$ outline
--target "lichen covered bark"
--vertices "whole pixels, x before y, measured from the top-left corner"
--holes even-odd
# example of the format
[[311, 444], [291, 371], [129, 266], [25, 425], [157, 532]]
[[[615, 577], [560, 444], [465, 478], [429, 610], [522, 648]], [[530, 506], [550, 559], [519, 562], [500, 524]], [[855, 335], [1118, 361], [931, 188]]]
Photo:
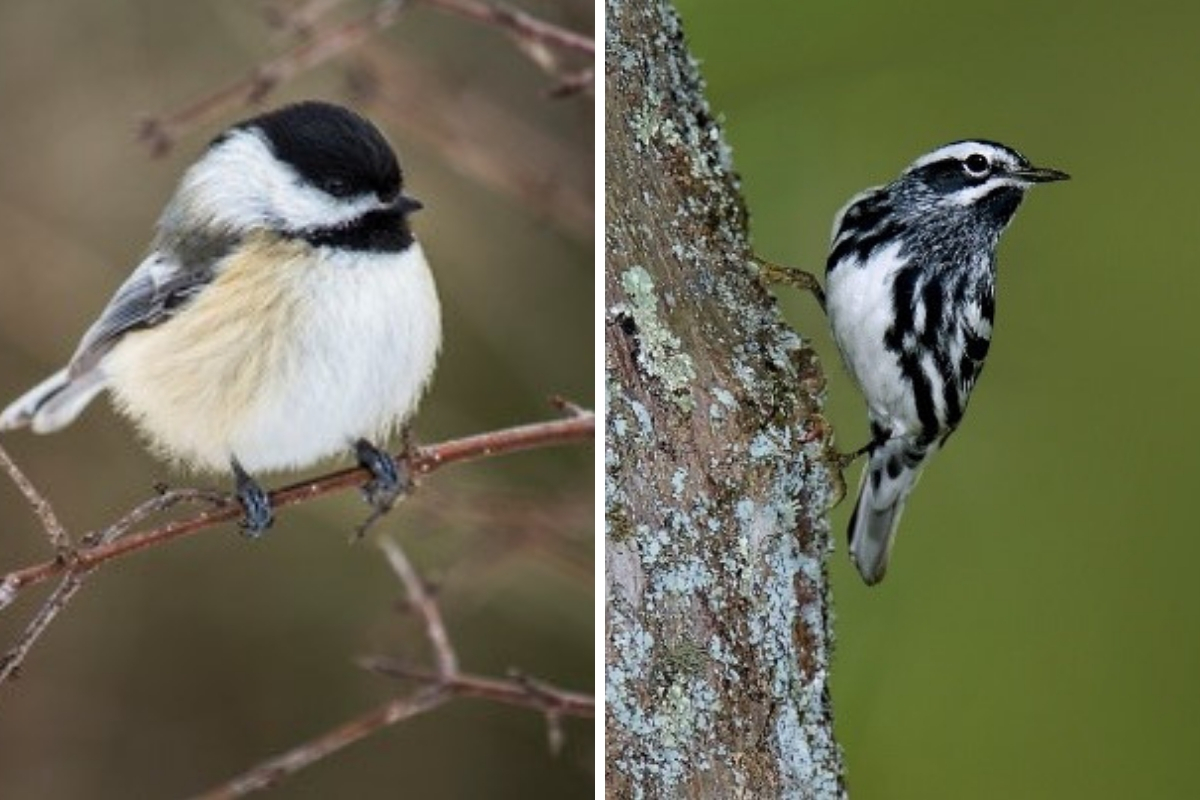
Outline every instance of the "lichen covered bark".
[[828, 690], [832, 631], [825, 564], [829, 549], [828, 509], [841, 484], [829, 467], [829, 433], [821, 414], [824, 378], [813, 351], [782, 321], [749, 260], [745, 214], [722, 135], [706, 105], [696, 67], [686, 52], [678, 19], [668, 4], [654, 0], [606, 0], [606, 595], [606, 668], [607, 788], [610, 797], [840, 797], [845, 794]]

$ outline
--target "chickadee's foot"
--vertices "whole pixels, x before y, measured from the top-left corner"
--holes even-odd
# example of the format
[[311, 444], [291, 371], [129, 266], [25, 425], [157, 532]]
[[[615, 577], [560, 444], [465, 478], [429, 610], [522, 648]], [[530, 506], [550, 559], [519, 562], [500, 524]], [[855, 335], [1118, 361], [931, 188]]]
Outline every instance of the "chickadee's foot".
[[373, 477], [363, 486], [362, 491], [367, 502], [376, 507], [386, 506], [388, 510], [402, 491], [401, 469], [394, 458], [388, 453], [376, 447], [364, 439], [359, 439], [355, 445], [355, 451], [359, 466], [367, 469]]
[[756, 256], [752, 256], [755, 263], [759, 266], [761, 276], [765, 282], [773, 284], [786, 284], [798, 289], [812, 293], [822, 309], [826, 311], [826, 299], [824, 291], [815, 275], [806, 271], [795, 268], [783, 266]]
[[373, 523], [393, 508], [398, 499], [409, 493], [414, 485], [407, 458], [411, 445], [406, 431], [405, 436], [405, 458], [398, 461], [389, 454], [364, 439], [359, 439], [355, 444], [355, 452], [359, 465], [370, 471], [372, 478], [362, 488], [364, 498], [373, 508], [373, 512], [357, 530], [359, 539]]
[[243, 518], [239, 521], [239, 526], [246, 537], [254, 539], [259, 537], [273, 524], [274, 518], [268, 493], [247, 473], [235, 459], [231, 463], [236, 482], [236, 495], [243, 509]]

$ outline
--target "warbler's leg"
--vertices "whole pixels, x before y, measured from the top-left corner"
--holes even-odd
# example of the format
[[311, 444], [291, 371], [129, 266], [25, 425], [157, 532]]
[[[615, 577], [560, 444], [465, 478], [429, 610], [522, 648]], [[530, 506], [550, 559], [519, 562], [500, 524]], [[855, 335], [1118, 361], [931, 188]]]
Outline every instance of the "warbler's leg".
[[273, 524], [274, 518], [268, 493], [245, 471], [235, 457], [231, 463], [236, 482], [236, 494], [243, 511], [243, 519], [238, 523], [244, 535], [250, 538], [258, 538]]
[[825, 293], [818, 280], [812, 273], [795, 268], [783, 266], [753, 255], [754, 262], [759, 266], [763, 280], [768, 283], [789, 285], [795, 288], [812, 293], [823, 310], [827, 307]]
[[872, 440], [856, 450], [846, 453], [838, 453], [836, 457], [836, 463], [839, 470], [844, 470], [853, 464], [860, 457], [869, 453], [877, 444], [876, 440]]
[[871, 442], [862, 447], [849, 453], [841, 453], [831, 446], [827, 452], [826, 463], [832, 468], [834, 489], [832, 498], [829, 504], [829, 508], [833, 508], [840, 504], [846, 495], [847, 487], [844, 472], [861, 456], [870, 452], [875, 442]]

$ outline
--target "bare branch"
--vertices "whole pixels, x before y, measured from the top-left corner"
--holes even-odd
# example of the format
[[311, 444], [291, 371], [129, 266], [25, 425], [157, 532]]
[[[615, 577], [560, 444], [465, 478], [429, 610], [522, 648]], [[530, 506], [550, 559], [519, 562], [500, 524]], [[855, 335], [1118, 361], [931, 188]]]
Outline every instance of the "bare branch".
[[[60, 553], [65, 553], [72, 548], [70, 537], [54, 512], [52, 506], [11, 458], [5, 449], [0, 446], [0, 464], [8, 474], [40, 520], [52, 547]], [[4, 603], [0, 603], [1, 609]]]
[[85, 534], [83, 538], [83, 545], [90, 548], [111, 543], [154, 515], [161, 513], [179, 504], [187, 502], [211, 505], [215, 507], [224, 507], [231, 502], [230, 495], [214, 490], [186, 488], [178, 489], [169, 489], [164, 486], [157, 486], [159, 494], [141, 503], [118, 520], [101, 531]]
[[591, 94], [594, 88], [594, 68], [590, 67], [564, 75], [558, 83], [547, 91], [547, 96], [555, 98], [562, 98], [584, 93]]
[[[413, 457], [411, 467], [417, 474], [427, 474], [447, 465], [540, 447], [589, 440], [594, 436], [594, 415], [537, 423], [484, 433], [418, 449]], [[14, 593], [66, 571], [87, 571], [105, 562], [234, 520], [241, 511], [231, 496], [213, 494], [226, 500], [221, 507], [204, 511], [192, 517], [174, 521], [152, 530], [125, 536], [116, 541], [79, 551], [73, 561], [52, 560], [11, 572], [0, 580], [0, 585]], [[319, 496], [360, 486], [370, 479], [369, 473], [360, 467], [341, 470], [270, 492], [271, 505], [277, 509], [305, 502]], [[189, 489], [188, 496], [203, 497], [206, 493]]]
[[593, 718], [595, 713], [593, 696], [561, 689], [542, 681], [518, 674], [509, 679], [502, 679], [459, 673], [447, 679], [438, 672], [411, 667], [398, 660], [384, 657], [364, 657], [358, 662], [363, 668], [386, 676], [440, 686], [460, 697], [473, 697], [525, 708], [572, 717]]
[[[249, 74], [174, 112], [146, 118], [140, 126], [139, 139], [146, 142], [154, 156], [164, 155], [184, 133], [239, 106], [254, 106], [262, 102], [278, 86], [359, 45], [377, 32], [394, 25], [405, 5], [404, 0], [383, 0], [369, 13], [355, 20], [319, 29], [312, 25], [300, 28], [301, 41], [280, 55], [263, 63]], [[522, 12], [496, 5], [481, 4], [472, 0], [421, 0], [427, 5], [505, 30], [522, 43], [557, 47], [594, 56], [595, 45], [592, 39], [545, 22]]]
[[426, 634], [434, 650], [438, 669], [436, 673], [445, 679], [451, 679], [458, 673], [458, 658], [452, 646], [439, 608], [427, 589], [424, 583], [399, 545], [389, 538], [380, 538], [378, 543], [389, 563], [404, 585], [410, 606], [420, 614], [425, 624]]
[[139, 138], [148, 144], [153, 155], [160, 156], [168, 152], [183, 133], [225, 113], [232, 107], [258, 105], [279, 85], [360, 44], [377, 31], [388, 27], [394, 23], [403, 7], [401, 0], [385, 0], [370, 13], [358, 19], [313, 32], [290, 50], [262, 64], [247, 76], [227, 85], [172, 113], [146, 118], [140, 127]]
[[581, 238], [594, 235], [594, 208], [591, 161], [557, 134], [535, 124], [527, 116], [500, 102], [493, 91], [456, 82], [415, 55], [387, 51], [382, 44], [370, 43], [360, 51], [366, 58], [364, 68], [352, 76], [352, 90], [362, 102], [371, 103], [372, 113], [411, 139], [443, 155], [443, 160], [453, 170], [513, 200], [541, 217], [549, 218]]
[[40, 637], [83, 585], [83, 574], [68, 573], [27, 626], [15, 645], [0, 658], [0, 685], [16, 677], [20, 668], [29, 652]]
[[496, 3], [485, 3], [474, 0], [419, 0], [424, 4], [474, 21], [496, 26], [507, 30], [521, 41], [572, 50], [594, 56], [595, 46], [594, 39], [538, 19], [524, 12]]
[[411, 696], [395, 699], [331, 730], [324, 734], [262, 764], [224, 784], [198, 796], [193, 800], [223, 800], [240, 797], [272, 786], [312, 764], [363, 739], [379, 730], [435, 709], [447, 701], [452, 695], [440, 686], [434, 686]]
[[550, 398], [550, 402], [552, 406], [573, 417], [578, 417], [589, 416], [592, 412], [561, 396], [555, 395]]
[[[66, 572], [66, 577], [32, 620], [15, 646], [0, 659], [0, 685], [15, 674], [33, 645], [79, 589], [85, 576], [109, 560], [165, 543], [233, 519], [241, 512], [232, 496], [208, 490], [182, 489], [163, 492], [138, 506], [98, 534], [86, 535], [83, 548], [62, 550], [58, 558], [9, 573], [0, 580], [0, 610], [11, 603], [22, 589]], [[415, 473], [426, 474], [449, 464], [533, 448], [589, 439], [594, 435], [594, 415], [588, 414], [564, 420], [555, 420], [486, 433], [423, 448], [412, 457], [410, 467]], [[365, 469], [354, 467], [272, 492], [271, 501], [276, 508], [297, 504], [331, 492], [361, 485], [370, 477]], [[187, 519], [172, 521], [156, 529], [126, 536], [128, 531], [152, 515], [184, 502], [202, 502], [215, 506]], [[438, 650], [440, 664], [457, 669], [452, 650]], [[14, 466], [10, 474], [25, 476]], [[444, 646], [448, 648], [448, 638], [443, 635]]]
[[300, 5], [285, 4], [281, 2], [269, 4], [263, 9], [264, 17], [271, 28], [283, 34], [294, 34], [301, 38], [309, 38], [314, 35], [317, 21], [344, 0], [308, 0]]
[[235, 798], [269, 787], [322, 759], [390, 725], [433, 709], [456, 697], [473, 697], [540, 711], [546, 718], [550, 749], [555, 753], [560, 752], [564, 739], [561, 722], [563, 715], [594, 718], [594, 697], [566, 691], [520, 675], [504, 680], [465, 674], [458, 671], [457, 657], [436, 601], [398, 543], [384, 538], [378, 545], [403, 584], [410, 604], [421, 616], [425, 624], [425, 633], [435, 653], [436, 670], [411, 669], [392, 659], [373, 657], [358, 660], [363, 668], [382, 674], [423, 683], [424, 687], [412, 695], [396, 699], [262, 764], [199, 797], [205, 800]]

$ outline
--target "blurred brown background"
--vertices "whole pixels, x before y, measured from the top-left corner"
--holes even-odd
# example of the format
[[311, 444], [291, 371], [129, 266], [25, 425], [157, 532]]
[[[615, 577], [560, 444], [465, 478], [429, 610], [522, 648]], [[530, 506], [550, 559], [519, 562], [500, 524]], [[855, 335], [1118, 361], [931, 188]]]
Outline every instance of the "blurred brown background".
[[[398, 602], [402, 589], [375, 548], [346, 540], [366, 510], [357, 496], [343, 493], [283, 512], [265, 539], [249, 544], [229, 526], [122, 560], [97, 573], [34, 651], [16, 684], [0, 687], [0, 796], [8, 798], [179, 796], [204, 789], [386, 700], [403, 688], [353, 665], [359, 654], [389, 654], [425, 663], [429, 656], [420, 627]], [[592, 96], [547, 98], [555, 81], [497, 31], [413, 3], [393, 26], [347, 54], [285, 83], [266, 100], [268, 105], [311, 96], [346, 102], [376, 120], [399, 149], [411, 193], [427, 204], [414, 226], [433, 264], [443, 301], [446, 344], [435, 383], [415, 426], [419, 441], [433, 442], [554, 415], [545, 398], [559, 393], [590, 407], [593, 395]], [[0, 399], [6, 402], [64, 362], [87, 325], [144, 252], [154, 220], [182, 171], [220, 128], [253, 112], [242, 107], [182, 133], [167, 158], [153, 160], [135, 135], [142, 115], [172, 111], [241, 77], [297, 40], [269, 25], [266, 4], [233, 0], [202, 3], [5, 0], [0, 9]], [[433, 581], [465, 670], [502, 676], [511, 666], [569, 689], [593, 690], [592, 448], [571, 446], [451, 468], [433, 475], [378, 531], [397, 536], [424, 574]], [[570, 797], [592, 795], [592, 723], [567, 720], [564, 752], [550, 756], [544, 721], [533, 712], [459, 700], [431, 714], [396, 726], [294, 778], [274, 793], [281, 797]], [[206, 485], [225, 482], [173, 474], [142, 451], [128, 426], [100, 402], [56, 436], [4, 435], [3, 444], [45, 492], [75, 535], [110, 522], [149, 494], [155, 481]], [[10, 482], [0, 482], [0, 573], [49, 556], [43, 533]], [[594, 10], [584, 1], [521, 3], [523, 10], [589, 34]], [[0, 648], [7, 648], [45, 595], [39, 587], [0, 614]], [[352, 19], [371, 10], [371, 3], [342, 2], [321, 23]]]

